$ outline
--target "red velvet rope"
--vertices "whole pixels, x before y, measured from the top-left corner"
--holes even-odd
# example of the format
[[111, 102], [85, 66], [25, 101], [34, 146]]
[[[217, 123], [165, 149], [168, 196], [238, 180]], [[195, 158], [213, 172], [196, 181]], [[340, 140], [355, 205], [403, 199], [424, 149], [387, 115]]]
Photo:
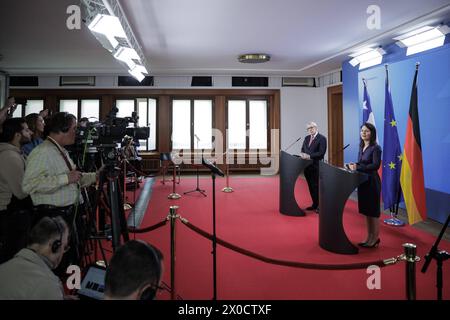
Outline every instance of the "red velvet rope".
[[157, 229], [163, 226], [169, 222], [166, 220], [164, 220], [154, 225], [148, 227], [137, 229], [139, 228], [129, 227], [128, 230], [131, 233], [144, 233], [152, 231]]
[[[321, 264], [298, 262], [283, 260], [274, 259], [263, 256], [241, 248], [234, 245], [219, 238], [216, 238], [217, 243], [227, 248], [258, 260], [268, 263], [285, 266], [300, 268], [312, 269], [325, 270], [342, 270], [361, 269], [365, 269], [371, 265], [375, 265], [379, 267], [384, 267], [388, 265], [384, 263], [384, 260], [378, 260], [367, 262], [356, 263], [348, 264]], [[212, 241], [213, 236], [207, 232], [193, 225], [189, 222], [183, 219], [180, 219], [186, 226], [195, 232], [208, 239]]]
[[127, 160], [127, 165], [131, 167], [134, 171], [142, 176], [147, 177], [156, 177], [156, 175], [154, 175], [148, 174], [136, 168], [128, 161]]

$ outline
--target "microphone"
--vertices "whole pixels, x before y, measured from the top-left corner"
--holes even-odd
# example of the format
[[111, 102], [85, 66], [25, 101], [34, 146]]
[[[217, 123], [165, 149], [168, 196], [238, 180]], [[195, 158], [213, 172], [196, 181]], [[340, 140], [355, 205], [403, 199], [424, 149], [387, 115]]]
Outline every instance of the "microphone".
[[199, 142], [200, 140], [200, 139], [195, 133], [194, 136]]
[[288, 146], [285, 151], [286, 151], [292, 147], [295, 143], [299, 141], [302, 137], [300, 135], [300, 137]]
[[333, 154], [333, 158], [334, 158], [339, 155], [347, 148], [351, 145], [349, 144], [346, 145], [341, 149], [337, 151]]

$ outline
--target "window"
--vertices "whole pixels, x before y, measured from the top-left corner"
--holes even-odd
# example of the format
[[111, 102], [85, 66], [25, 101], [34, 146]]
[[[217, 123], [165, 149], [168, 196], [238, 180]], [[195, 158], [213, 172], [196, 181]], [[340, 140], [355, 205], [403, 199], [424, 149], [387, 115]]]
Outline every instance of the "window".
[[174, 99], [172, 106], [172, 149], [212, 149], [212, 135], [213, 121], [212, 100], [204, 99], [188, 100]]
[[191, 131], [190, 133], [191, 123], [190, 100], [173, 100], [172, 117], [172, 149], [191, 149]]
[[27, 103], [25, 107], [25, 116], [29, 115], [27, 114], [35, 113], [40, 114], [38, 113], [44, 109], [44, 101], [42, 100], [27, 100]]
[[100, 100], [96, 99], [80, 99], [82, 100], [74, 99], [61, 99], [59, 105], [59, 112], [67, 112], [75, 116], [79, 119], [85, 117], [89, 118], [89, 122], [94, 122], [99, 121]]
[[150, 98], [137, 98], [138, 118], [139, 116], [138, 123], [138, 127], [149, 127], [150, 131], [149, 139], [145, 140], [139, 140], [140, 145], [137, 149], [147, 151], [156, 150], [156, 99]]
[[246, 149], [246, 101], [236, 101], [230, 100], [228, 103], [228, 149]]
[[194, 100], [194, 139], [195, 137], [194, 149], [212, 149], [212, 100]]
[[67, 112], [77, 117], [78, 117], [78, 100], [60, 100], [59, 111], [62, 112]]
[[267, 149], [267, 128], [268, 124], [267, 119], [267, 101], [263, 100], [259, 101], [249, 100], [249, 125], [250, 123], [249, 132], [249, 149]]
[[22, 113], [23, 109], [21, 104], [18, 104], [14, 112], [13, 113], [12, 117], [14, 118], [18, 118], [22, 117]]
[[135, 101], [134, 99], [131, 99], [127, 100], [116, 100], [116, 107], [118, 108], [117, 117], [122, 118], [127, 117], [131, 117], [132, 114], [135, 110]]
[[248, 150], [251, 149], [268, 149], [268, 139], [267, 100], [228, 100], [228, 126], [227, 130], [228, 136], [228, 149]]
[[91, 99], [87, 99], [85, 100], [81, 100], [81, 109], [80, 118], [87, 117], [91, 123], [92, 122], [99, 121], [99, 109], [100, 105], [99, 100]]
[[12, 117], [24, 117], [29, 114], [34, 113], [38, 113], [44, 109], [44, 100], [36, 100], [32, 99], [34, 100], [27, 100], [27, 105], [26, 103], [25, 108], [20, 104], [18, 104], [16, 109], [14, 112]]

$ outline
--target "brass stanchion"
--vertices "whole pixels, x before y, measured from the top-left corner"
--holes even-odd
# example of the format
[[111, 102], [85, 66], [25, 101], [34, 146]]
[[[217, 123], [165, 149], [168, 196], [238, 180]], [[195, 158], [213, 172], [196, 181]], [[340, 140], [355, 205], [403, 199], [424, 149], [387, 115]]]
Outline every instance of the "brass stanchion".
[[125, 158], [123, 159], [124, 165], [124, 179], [123, 196], [123, 204], [124, 210], [128, 210], [132, 208], [132, 207], [128, 202], [127, 204], [126, 197], [126, 188], [127, 190], [126, 183], [126, 179], [127, 175], [126, 164], [127, 162]]
[[229, 166], [230, 165], [226, 164], [226, 188], [225, 186], [222, 190], [222, 192], [229, 193], [233, 192], [233, 188], [229, 186]]
[[174, 165], [173, 170], [173, 191], [170, 195], [169, 193], [168, 199], [177, 199], [181, 198], [181, 195], [177, 193], [176, 192], [175, 187], [176, 189], [176, 169]]
[[406, 279], [406, 295], [408, 300], [416, 300], [416, 272], [415, 263], [421, 259], [416, 255], [416, 244], [408, 243], [403, 244], [404, 250], [404, 254], [401, 258], [406, 261], [406, 267], [405, 271]]
[[176, 231], [175, 226], [176, 228], [176, 220], [179, 216], [178, 217], [177, 211], [179, 207], [177, 206], [170, 206], [170, 211], [169, 215], [170, 223], [171, 254], [171, 300], [175, 300], [176, 291], [175, 280], [175, 263], [176, 257], [175, 253], [176, 247], [175, 248]]

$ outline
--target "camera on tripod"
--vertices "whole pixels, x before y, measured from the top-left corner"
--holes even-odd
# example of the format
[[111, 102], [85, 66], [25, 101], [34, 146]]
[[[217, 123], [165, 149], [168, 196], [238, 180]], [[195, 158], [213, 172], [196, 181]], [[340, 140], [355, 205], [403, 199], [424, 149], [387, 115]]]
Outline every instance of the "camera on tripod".
[[[106, 166], [113, 166], [117, 163], [118, 155], [121, 154], [117, 150], [125, 136], [131, 137], [133, 140], [148, 139], [150, 130], [149, 127], [137, 127], [138, 119], [136, 112], [132, 113], [131, 117], [127, 117], [121, 118], [117, 117], [118, 108], [114, 107], [107, 116], [106, 120], [102, 122], [87, 123], [86, 127], [79, 127], [77, 133], [75, 145], [75, 153], [80, 154], [100, 154], [103, 161]], [[130, 128], [129, 124], [134, 124], [134, 126]]]

